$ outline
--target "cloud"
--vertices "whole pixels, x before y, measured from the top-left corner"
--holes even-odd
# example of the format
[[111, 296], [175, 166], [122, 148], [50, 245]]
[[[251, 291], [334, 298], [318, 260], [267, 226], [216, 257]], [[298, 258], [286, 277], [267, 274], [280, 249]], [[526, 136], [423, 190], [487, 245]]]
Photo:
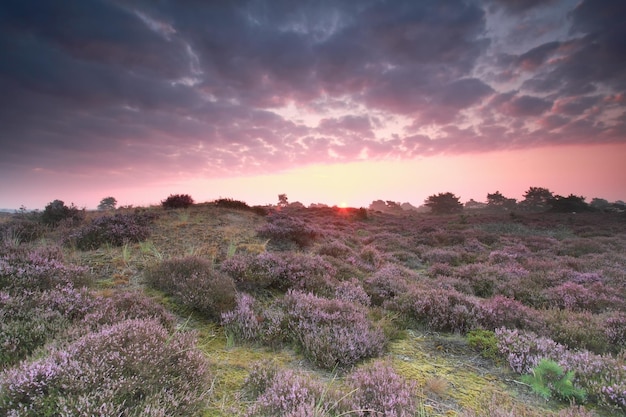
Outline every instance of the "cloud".
[[[268, 172], [311, 163], [475, 152], [558, 143], [612, 142], [624, 140], [626, 81], [626, 34], [619, 18], [626, 10], [620, 1], [583, 1], [577, 6], [569, 0], [547, 2], [495, 1], [379, 1], [293, 2], [289, 0], [181, 3], [177, 2], [83, 0], [79, 2], [44, 2], [8, 0], [0, 3], [0, 87], [4, 93], [0, 98], [0, 170], [88, 173], [93, 176], [130, 172], [147, 177], [164, 173], [212, 176]], [[498, 24], [494, 17], [504, 16], [508, 25]]]

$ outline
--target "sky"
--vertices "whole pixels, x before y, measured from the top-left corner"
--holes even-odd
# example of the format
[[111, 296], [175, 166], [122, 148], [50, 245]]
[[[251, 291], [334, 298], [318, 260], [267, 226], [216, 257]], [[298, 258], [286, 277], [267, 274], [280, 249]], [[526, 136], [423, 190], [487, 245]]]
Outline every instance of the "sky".
[[92, 209], [105, 197], [114, 196], [120, 205], [155, 205], [171, 194], [190, 194], [198, 203], [228, 197], [254, 204], [278, 203], [278, 194], [287, 194], [290, 203], [366, 206], [378, 199], [421, 205], [429, 195], [450, 191], [462, 200], [486, 201], [486, 194], [498, 191], [518, 201], [531, 186], [548, 188], [556, 194], [604, 198], [610, 201], [626, 200], [626, 2], [622, 0], [310, 0], [186, 1], [164, 0], [83, 0], [55, 1], [3, 0], [0, 4], [0, 207], [40, 209], [55, 199]]

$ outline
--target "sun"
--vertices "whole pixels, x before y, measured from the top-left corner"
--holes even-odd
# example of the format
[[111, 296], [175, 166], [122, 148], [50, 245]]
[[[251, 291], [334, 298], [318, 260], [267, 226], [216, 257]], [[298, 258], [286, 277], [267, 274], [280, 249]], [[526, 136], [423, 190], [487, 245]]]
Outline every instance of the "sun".
[[347, 202], [343, 201], [341, 202], [340, 202], [338, 206], [339, 208], [343, 208], [344, 209], [348, 207], [348, 206]]

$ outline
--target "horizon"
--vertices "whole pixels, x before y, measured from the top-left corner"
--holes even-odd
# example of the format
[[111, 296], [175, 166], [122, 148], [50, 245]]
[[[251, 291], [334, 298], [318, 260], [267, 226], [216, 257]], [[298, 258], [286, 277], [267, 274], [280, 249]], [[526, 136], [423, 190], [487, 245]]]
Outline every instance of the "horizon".
[[183, 6], [176, 2], [96, 0], [47, 3], [9, 0], [0, 4], [0, 42], [6, 58], [0, 65], [0, 150], [0, 207], [39, 209], [56, 199], [94, 210], [102, 198], [114, 196], [120, 205], [153, 206], [171, 194], [190, 194], [198, 203], [228, 197], [253, 205], [276, 204], [278, 194], [287, 194], [290, 202], [365, 207], [379, 199], [421, 206], [428, 196], [446, 191], [463, 201], [485, 202], [487, 193], [499, 192], [518, 201], [531, 186], [547, 188], [555, 194], [602, 198], [612, 202], [626, 199], [626, 30], [620, 17], [626, 13], [626, 1], [569, 0], [514, 2], [504, 0], [392, 2], [379, 1], [318, 3], [251, 0]]

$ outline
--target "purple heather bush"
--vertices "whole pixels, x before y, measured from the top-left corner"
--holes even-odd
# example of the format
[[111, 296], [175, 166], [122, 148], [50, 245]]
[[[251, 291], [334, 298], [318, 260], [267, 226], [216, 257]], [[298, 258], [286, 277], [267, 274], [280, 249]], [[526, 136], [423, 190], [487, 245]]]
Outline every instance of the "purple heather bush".
[[377, 361], [354, 371], [346, 378], [352, 393], [346, 400], [352, 405], [348, 408], [352, 411], [347, 415], [364, 416], [380, 415], [390, 417], [411, 417], [415, 415], [417, 405], [415, 400], [416, 394], [415, 384], [408, 382], [396, 373], [390, 365], [381, 361]]
[[[333, 406], [333, 393], [325, 391], [323, 384], [307, 375], [288, 369], [284, 369], [262, 373], [254, 374], [249, 377], [247, 383], [254, 384], [261, 393], [255, 399], [253, 404], [246, 413], [246, 417], [294, 417], [317, 416], [321, 417], [330, 416], [329, 408]], [[263, 381], [263, 377], [268, 378]]]
[[71, 232], [66, 239], [66, 244], [72, 245], [81, 250], [89, 250], [96, 249], [101, 246], [107, 244], [114, 246], [121, 246], [130, 242], [137, 242], [142, 241], [149, 237], [151, 231], [150, 226], [154, 217], [146, 213], [130, 213], [128, 214], [116, 214], [112, 216], [102, 216], [94, 219], [87, 225]]
[[416, 414], [416, 394], [415, 385], [406, 381], [393, 370], [387, 363], [379, 361], [364, 366], [348, 374], [345, 379], [345, 384], [337, 385], [332, 383], [325, 384], [311, 375], [289, 369], [280, 369], [266, 361], [255, 365], [244, 384], [244, 392], [253, 403], [246, 415], [252, 417], [286, 416], [293, 417], [316, 416], [320, 417], [341, 416], [372, 416], [377, 415], [393, 417], [408, 417]]
[[163, 306], [151, 298], [138, 291], [116, 291], [111, 296], [103, 297], [98, 297], [94, 299], [93, 306], [90, 310], [84, 317], [81, 323], [88, 326], [92, 331], [106, 325], [111, 325], [121, 321], [132, 319], [153, 319], [157, 321], [168, 330], [174, 330], [175, 319], [174, 315]]
[[464, 253], [457, 248], [447, 248], [433, 247], [425, 250], [422, 254], [422, 259], [430, 264], [437, 263], [441, 263], [450, 265], [455, 266], [460, 265], [463, 261]]
[[348, 246], [340, 241], [334, 240], [329, 242], [323, 243], [320, 246], [316, 248], [315, 252], [320, 255], [324, 255], [335, 258], [345, 258], [353, 255], [353, 249]]
[[383, 331], [368, 319], [366, 306], [343, 300], [322, 298], [309, 293], [289, 291], [283, 301], [284, 306], [287, 317], [287, 325], [291, 338], [302, 350], [305, 356], [313, 363], [322, 368], [329, 369], [350, 367], [363, 359], [380, 355], [383, 351], [386, 342]]
[[481, 302], [482, 309], [480, 319], [480, 324], [487, 329], [494, 330], [501, 327], [523, 329], [539, 331], [545, 326], [538, 311], [524, 305], [519, 301], [499, 295], [492, 298], [483, 300]]
[[286, 333], [285, 314], [281, 309], [271, 305], [263, 308], [251, 295], [244, 293], [237, 294], [237, 302], [236, 307], [232, 310], [222, 314], [222, 321], [226, 334], [233, 338], [235, 341], [244, 342], [258, 343], [270, 346], [278, 346], [284, 341]]
[[294, 244], [301, 249], [311, 246], [321, 235], [321, 230], [314, 225], [298, 217], [282, 212], [278, 211], [267, 216], [267, 223], [257, 230], [259, 236], [270, 239], [270, 243], [279, 248], [289, 248], [289, 244]]
[[417, 321], [424, 324], [431, 330], [464, 333], [479, 326], [481, 315], [481, 307], [477, 298], [459, 292], [453, 289], [435, 288], [416, 288], [405, 295], [404, 312]]
[[85, 290], [77, 290], [68, 286], [46, 291], [25, 291], [19, 294], [11, 294], [4, 292], [0, 292], [0, 337], [0, 369], [14, 364], [23, 359], [48, 342], [68, 331], [71, 325], [83, 317], [93, 304], [93, 300]]
[[230, 310], [235, 306], [236, 288], [232, 278], [220, 271], [215, 269], [210, 261], [199, 257], [189, 256], [191, 257], [168, 259], [145, 270], [144, 274], [148, 285], [172, 295], [178, 302], [185, 306], [196, 310], [210, 318], [219, 320], [222, 313]]
[[381, 267], [386, 261], [386, 256], [381, 252], [373, 245], [367, 245], [362, 248], [359, 252], [357, 257], [350, 257], [354, 263], [356, 267], [362, 268], [369, 271], [373, 271]]
[[257, 255], [248, 254], [242, 255], [236, 255], [222, 262], [220, 269], [233, 278], [238, 289], [242, 291], [256, 291], [268, 288], [284, 291], [291, 289], [305, 290], [315, 292], [323, 292], [332, 287], [331, 282], [335, 271], [331, 264], [318, 255], [292, 252], [264, 252]]
[[415, 272], [411, 270], [392, 263], [387, 263], [375, 272], [364, 281], [364, 289], [371, 298], [373, 304], [381, 306], [384, 302], [388, 302], [397, 296], [406, 293], [411, 285], [419, 280], [419, 275]]
[[623, 349], [626, 349], [626, 313], [622, 312], [614, 312], [607, 314], [604, 318], [603, 328], [607, 339], [616, 353]]
[[372, 303], [370, 297], [364, 289], [359, 280], [352, 278], [351, 280], [345, 281], [338, 283], [335, 289], [335, 298], [341, 300], [348, 301], [354, 303], [360, 304], [367, 307]]
[[87, 268], [65, 264], [61, 250], [53, 247], [38, 249], [30, 251], [20, 248], [11, 250], [4, 246], [0, 251], [0, 289], [9, 292], [19, 292], [23, 290], [45, 290], [67, 285], [82, 286], [90, 283], [90, 278], [87, 272]]
[[97, 416], [126, 415], [149, 416], [189, 416], [200, 415], [205, 403], [211, 377], [206, 359], [202, 353], [195, 349], [195, 335], [190, 333], [176, 333], [172, 335], [155, 320], [127, 320], [86, 335], [68, 345], [62, 350], [52, 351], [49, 356], [30, 362], [25, 362], [0, 374], [0, 414], [17, 416], [88, 415]]

